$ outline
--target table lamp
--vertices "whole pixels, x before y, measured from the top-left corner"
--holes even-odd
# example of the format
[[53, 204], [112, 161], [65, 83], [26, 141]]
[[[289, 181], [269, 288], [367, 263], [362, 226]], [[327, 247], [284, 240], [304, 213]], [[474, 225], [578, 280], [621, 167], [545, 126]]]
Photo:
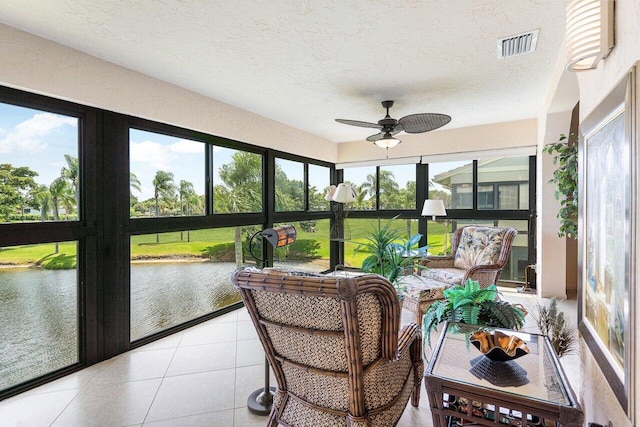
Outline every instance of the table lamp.
[[437, 216], [445, 216], [447, 215], [443, 200], [431, 199], [426, 199], [424, 203], [421, 215], [424, 216], [431, 216], [433, 221], [435, 221]]

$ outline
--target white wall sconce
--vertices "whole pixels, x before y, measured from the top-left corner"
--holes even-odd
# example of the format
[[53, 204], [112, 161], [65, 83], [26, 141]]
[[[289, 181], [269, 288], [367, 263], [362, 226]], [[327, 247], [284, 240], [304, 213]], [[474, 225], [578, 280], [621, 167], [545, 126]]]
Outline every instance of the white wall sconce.
[[568, 63], [566, 67], [567, 71], [582, 71], [596, 68], [599, 61], [607, 57], [614, 46], [614, 0], [571, 0], [567, 7], [566, 22], [566, 40], [568, 55]]

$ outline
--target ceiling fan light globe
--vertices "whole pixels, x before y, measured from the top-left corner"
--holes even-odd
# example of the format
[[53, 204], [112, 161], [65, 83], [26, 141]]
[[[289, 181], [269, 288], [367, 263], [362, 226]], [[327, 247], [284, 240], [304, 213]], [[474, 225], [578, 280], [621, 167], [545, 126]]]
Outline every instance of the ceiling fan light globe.
[[389, 149], [387, 148], [392, 148], [396, 146], [402, 141], [398, 139], [391, 136], [385, 136], [385, 137], [376, 141], [374, 141], [374, 144], [382, 148]]

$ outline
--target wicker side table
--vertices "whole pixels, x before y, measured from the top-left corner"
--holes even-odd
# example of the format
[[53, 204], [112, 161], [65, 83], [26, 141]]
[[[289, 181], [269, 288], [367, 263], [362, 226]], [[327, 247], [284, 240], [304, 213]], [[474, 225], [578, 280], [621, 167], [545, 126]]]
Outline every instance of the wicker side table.
[[416, 275], [408, 275], [401, 278], [398, 284], [405, 289], [403, 293], [403, 308], [411, 311], [415, 313], [417, 325], [421, 325], [423, 316], [428, 307], [436, 301], [444, 298], [443, 291], [451, 285], [430, 279], [423, 278]]
[[496, 369], [478, 370], [478, 359], [487, 358], [468, 342], [470, 334], [478, 329], [477, 325], [447, 323], [435, 348], [429, 364], [425, 372], [425, 384], [435, 427], [446, 427], [453, 418], [469, 423], [486, 426], [507, 425], [529, 426], [560, 425], [567, 427], [583, 427], [584, 414], [562, 369], [548, 339], [541, 335], [512, 331], [504, 331], [521, 338], [527, 343], [530, 353], [510, 362], [489, 362], [498, 364]]

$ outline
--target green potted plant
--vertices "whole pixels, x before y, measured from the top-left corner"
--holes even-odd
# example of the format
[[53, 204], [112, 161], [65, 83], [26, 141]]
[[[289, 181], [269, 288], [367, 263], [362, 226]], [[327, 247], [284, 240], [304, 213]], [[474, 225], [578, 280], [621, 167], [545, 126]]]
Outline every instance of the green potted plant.
[[455, 322], [461, 322], [510, 329], [520, 329], [524, 323], [524, 313], [517, 307], [505, 301], [497, 300], [498, 291], [494, 284], [484, 288], [480, 287], [479, 282], [468, 279], [464, 285], [456, 285], [444, 291], [444, 299], [436, 301], [428, 307], [423, 318], [423, 334], [431, 346], [430, 337], [430, 332], [437, 329], [438, 324], [446, 321]]
[[558, 142], [549, 144], [544, 147], [543, 152], [554, 156], [552, 161], [557, 167], [553, 174], [553, 178], [548, 182], [556, 185], [555, 193], [555, 197], [560, 203], [560, 208], [557, 215], [560, 222], [560, 226], [558, 236], [561, 237], [577, 238], [578, 208], [578, 146], [576, 134], [565, 135], [561, 134]]
[[377, 225], [365, 236], [365, 242], [359, 244], [355, 250], [355, 254], [360, 252], [368, 254], [361, 266], [362, 271], [378, 274], [388, 279], [396, 288], [400, 296], [403, 290], [398, 288], [398, 280], [407, 269], [421, 268], [417, 264], [416, 259], [426, 252], [427, 246], [417, 247], [422, 235], [416, 234], [405, 238], [399, 228], [395, 227], [395, 216], [383, 226]]

